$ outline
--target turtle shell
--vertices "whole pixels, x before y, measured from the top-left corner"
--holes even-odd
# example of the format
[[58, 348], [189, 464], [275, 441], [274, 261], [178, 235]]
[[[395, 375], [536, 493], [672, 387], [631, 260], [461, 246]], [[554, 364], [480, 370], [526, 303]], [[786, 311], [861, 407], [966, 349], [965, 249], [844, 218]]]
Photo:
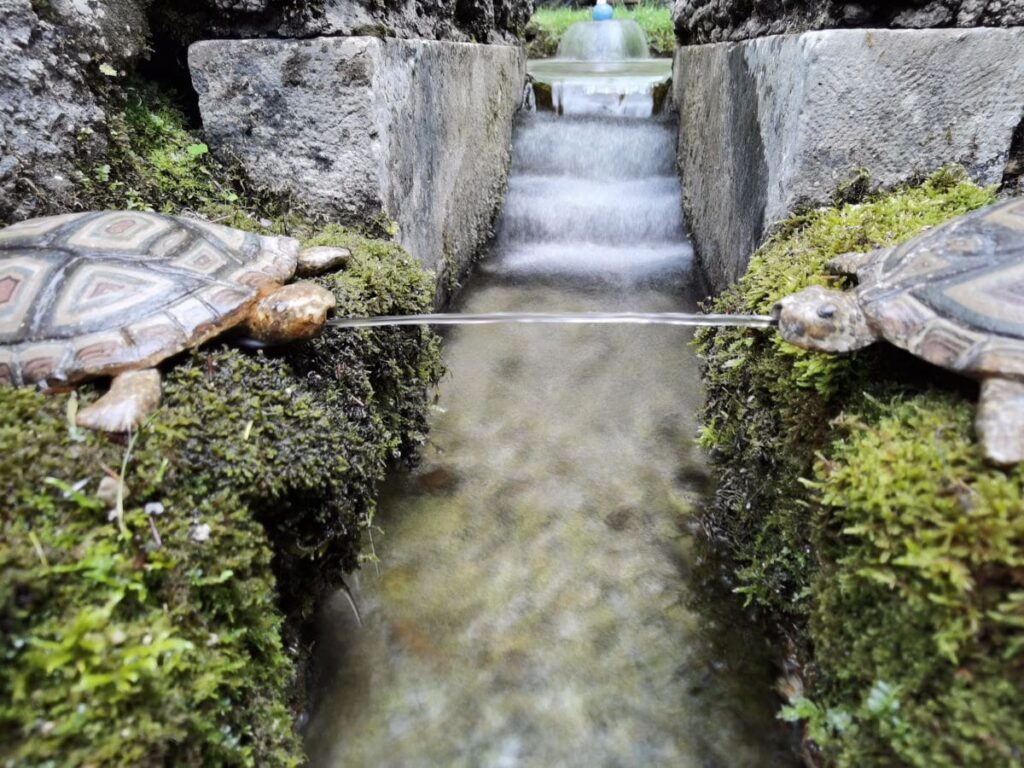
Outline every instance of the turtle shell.
[[33, 219], [0, 230], [0, 382], [74, 381], [152, 365], [191, 346], [197, 345], [245, 319], [253, 304], [268, 291], [290, 278], [296, 269], [298, 243], [290, 238], [261, 236], [200, 221], [144, 212], [94, 212]]
[[858, 297], [867, 318], [887, 340], [939, 366], [979, 376], [994, 375], [1024, 378], [1024, 198], [988, 207], [950, 221], [880, 255], [862, 274]]

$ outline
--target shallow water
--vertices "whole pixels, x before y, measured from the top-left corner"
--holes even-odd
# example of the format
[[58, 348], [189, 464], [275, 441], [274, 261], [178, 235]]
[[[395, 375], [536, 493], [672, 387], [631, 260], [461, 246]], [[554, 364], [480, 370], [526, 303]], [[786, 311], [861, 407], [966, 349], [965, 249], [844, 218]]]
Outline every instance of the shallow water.
[[[693, 442], [702, 395], [689, 329], [670, 326], [464, 326], [448, 333], [445, 353], [448, 367], [421, 467], [390, 481], [377, 520], [386, 534], [374, 537], [379, 567], [366, 566], [325, 609], [320, 633], [319, 676], [306, 743], [313, 766], [783, 766], [796, 764], [774, 712], [773, 671], [764, 639], [745, 617], [692, 532], [694, 510], [703, 502], [708, 483], [703, 458]], [[517, 127], [513, 178], [495, 246], [464, 294], [463, 311], [694, 311], [696, 290], [673, 169], [674, 130], [671, 124], [640, 120], [529, 115]]]

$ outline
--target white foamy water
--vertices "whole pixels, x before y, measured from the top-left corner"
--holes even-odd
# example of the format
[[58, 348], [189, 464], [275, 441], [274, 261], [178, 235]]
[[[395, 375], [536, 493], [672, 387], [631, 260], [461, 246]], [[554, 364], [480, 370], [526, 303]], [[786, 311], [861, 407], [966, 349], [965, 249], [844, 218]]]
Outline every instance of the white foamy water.
[[574, 24], [567, 30], [558, 46], [558, 58], [562, 60], [605, 61], [615, 61], [645, 59], [649, 56], [646, 37], [641, 27], [634, 20], [605, 20], [583, 22]]

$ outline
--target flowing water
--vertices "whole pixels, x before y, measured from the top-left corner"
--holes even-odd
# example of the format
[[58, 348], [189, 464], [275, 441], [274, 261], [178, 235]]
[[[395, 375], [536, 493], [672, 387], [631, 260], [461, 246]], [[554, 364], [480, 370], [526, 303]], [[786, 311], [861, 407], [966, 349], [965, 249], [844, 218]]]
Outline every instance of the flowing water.
[[[551, 89], [552, 107], [560, 115], [651, 117], [655, 105], [654, 92], [659, 86], [663, 88], [671, 73], [672, 61], [667, 59], [602, 60], [598, 61], [547, 59], [528, 62], [528, 72], [535, 82], [547, 85]], [[598, 166], [606, 161], [598, 153], [616, 140], [612, 136], [598, 136], [594, 156], [581, 155], [576, 161]]]
[[[693, 517], [708, 488], [703, 458], [694, 444], [701, 393], [689, 329], [669, 326], [595, 325], [489, 325], [450, 329], [445, 354], [450, 373], [442, 385], [421, 467], [392, 480], [381, 502], [375, 546], [380, 564], [363, 568], [325, 609], [319, 642], [318, 683], [305, 741], [313, 766], [785, 766], [794, 764], [785, 733], [774, 716], [773, 671], [763, 638], [745, 617], [693, 532]], [[675, 134], [671, 122], [615, 116], [565, 116], [526, 114], [516, 128], [513, 172], [497, 239], [463, 296], [465, 312], [693, 312], [697, 293], [673, 161]]]

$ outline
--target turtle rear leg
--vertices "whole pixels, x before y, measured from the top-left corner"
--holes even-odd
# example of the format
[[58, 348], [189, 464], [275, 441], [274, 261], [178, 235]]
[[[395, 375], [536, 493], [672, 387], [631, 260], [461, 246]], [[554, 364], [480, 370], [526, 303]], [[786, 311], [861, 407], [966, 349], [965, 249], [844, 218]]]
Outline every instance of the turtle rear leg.
[[159, 406], [161, 395], [161, 383], [159, 370], [147, 369], [126, 371], [113, 378], [108, 392], [94, 403], [80, 411], [77, 417], [78, 426], [99, 431], [118, 433], [133, 431], [139, 427], [145, 418]]
[[987, 460], [1001, 466], [1011, 466], [1024, 460], [1024, 381], [1001, 378], [989, 378], [983, 380], [975, 424], [975, 428]]

